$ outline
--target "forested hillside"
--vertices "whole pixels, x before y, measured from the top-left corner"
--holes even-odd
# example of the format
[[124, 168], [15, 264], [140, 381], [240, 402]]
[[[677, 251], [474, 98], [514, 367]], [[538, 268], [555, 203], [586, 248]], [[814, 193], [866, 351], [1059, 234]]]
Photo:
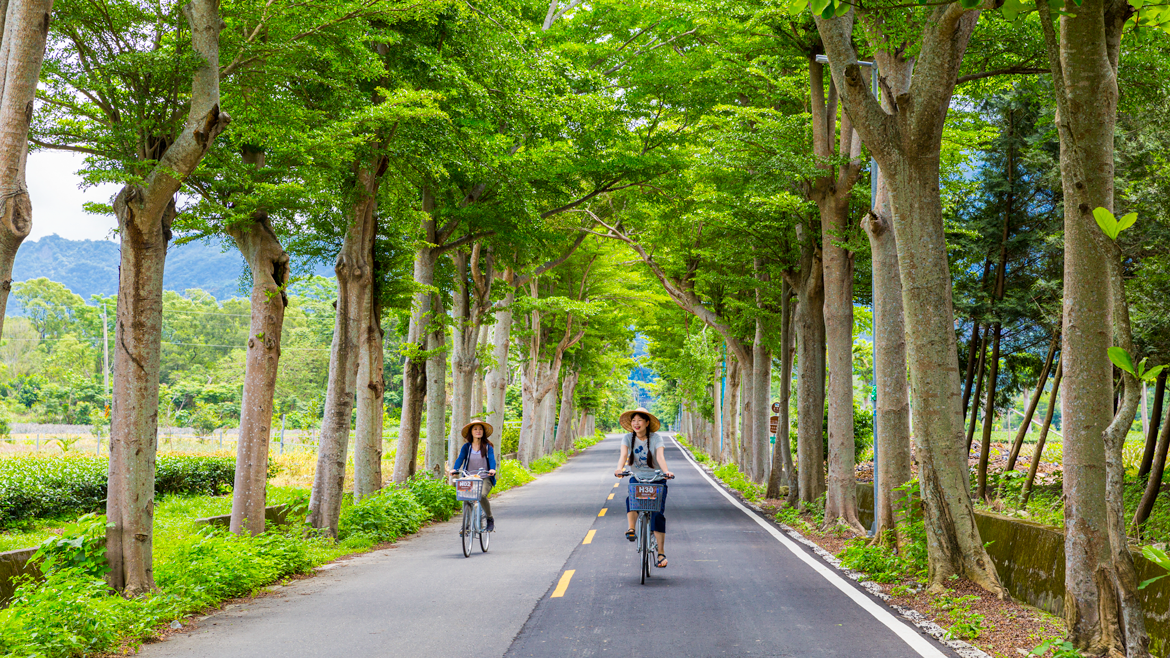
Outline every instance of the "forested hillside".
[[[118, 283], [119, 245], [114, 241], [72, 240], [51, 234], [38, 240], [24, 242], [17, 253], [13, 267], [13, 281], [18, 282], [41, 277], [60, 283], [87, 301], [92, 294], [111, 295], [116, 292]], [[246, 271], [246, 264], [235, 249], [226, 251], [217, 244], [197, 241], [179, 245], [171, 244], [168, 249], [164, 275], [164, 289], [179, 292], [197, 288], [221, 300], [247, 294], [247, 284], [240, 279]], [[324, 276], [333, 275], [330, 264], [313, 267], [313, 273]], [[20, 314], [19, 306], [10, 310]]]

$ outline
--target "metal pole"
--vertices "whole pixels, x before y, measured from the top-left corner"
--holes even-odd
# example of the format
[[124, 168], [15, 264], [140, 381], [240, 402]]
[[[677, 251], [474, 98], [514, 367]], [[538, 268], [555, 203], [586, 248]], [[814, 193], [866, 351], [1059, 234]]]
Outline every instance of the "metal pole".
[[281, 418], [280, 441], [280, 453], [282, 456], [284, 451], [285, 423], [285, 414], [282, 414]]

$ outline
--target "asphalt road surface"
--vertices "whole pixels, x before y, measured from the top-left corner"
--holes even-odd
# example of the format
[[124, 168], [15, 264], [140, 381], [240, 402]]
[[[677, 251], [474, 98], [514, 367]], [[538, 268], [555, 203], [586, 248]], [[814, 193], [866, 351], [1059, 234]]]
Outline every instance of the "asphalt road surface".
[[614, 435], [547, 475], [492, 500], [497, 526], [488, 553], [462, 557], [457, 520], [432, 526], [392, 548], [329, 564], [316, 577], [297, 581], [247, 603], [231, 605], [162, 642], [144, 646], [138, 655], [150, 657], [365, 657], [690, 656], [825, 656], [889, 658], [936, 658], [957, 655], [900, 618], [873, 597], [727, 495], [668, 441], [667, 461], [677, 478], [670, 483], [666, 512], [668, 568], [654, 569], [646, 585], [639, 585], [639, 561], [633, 545], [625, 539], [624, 486], [613, 487], [618, 439]]

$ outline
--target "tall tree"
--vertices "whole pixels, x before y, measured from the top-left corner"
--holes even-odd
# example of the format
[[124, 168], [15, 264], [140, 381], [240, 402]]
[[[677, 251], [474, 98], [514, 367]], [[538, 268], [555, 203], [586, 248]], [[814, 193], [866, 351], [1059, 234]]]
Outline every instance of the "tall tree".
[[3, 206], [0, 222], [0, 333], [3, 328], [3, 321], [12, 280], [12, 270], [17, 250], [32, 229], [32, 210], [26, 182], [26, 166], [30, 125], [32, 120], [33, 104], [46, 46], [53, 0], [36, 0], [25, 2], [6, 2], [0, 9], [0, 82], [0, 195]]
[[[960, 388], [951, 287], [938, 185], [941, 142], [944, 122], [964, 52], [979, 14], [958, 3], [914, 11], [918, 51], [908, 92], [894, 99], [894, 111], [889, 114], [871, 94], [851, 39], [855, 13], [844, 5], [816, 18], [834, 78], [855, 128], [889, 179], [903, 293], [912, 394], [917, 403], [912, 409], [915, 433], [918, 438], [921, 488], [927, 528], [932, 540], [928, 542], [931, 583], [938, 588], [951, 574], [961, 574], [1002, 596], [1003, 589], [975, 525], [965, 466]], [[878, 7], [855, 14], [861, 19], [871, 46], [878, 51], [897, 51], [904, 43], [905, 22], [903, 9]]]

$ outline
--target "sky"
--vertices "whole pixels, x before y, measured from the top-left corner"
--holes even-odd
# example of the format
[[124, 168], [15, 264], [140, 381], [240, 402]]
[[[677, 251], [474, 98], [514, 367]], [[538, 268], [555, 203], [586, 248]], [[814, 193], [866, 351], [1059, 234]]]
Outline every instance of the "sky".
[[54, 151], [39, 151], [28, 154], [27, 177], [33, 212], [33, 224], [31, 234], [25, 241], [33, 241], [54, 233], [64, 238], [76, 240], [100, 240], [113, 239], [112, 232], [117, 225], [115, 217], [89, 214], [83, 210], [83, 203], [88, 201], [109, 203], [120, 187], [115, 184], [107, 184], [85, 190], [80, 189], [81, 178], [74, 173], [83, 165], [84, 155], [72, 152]]

